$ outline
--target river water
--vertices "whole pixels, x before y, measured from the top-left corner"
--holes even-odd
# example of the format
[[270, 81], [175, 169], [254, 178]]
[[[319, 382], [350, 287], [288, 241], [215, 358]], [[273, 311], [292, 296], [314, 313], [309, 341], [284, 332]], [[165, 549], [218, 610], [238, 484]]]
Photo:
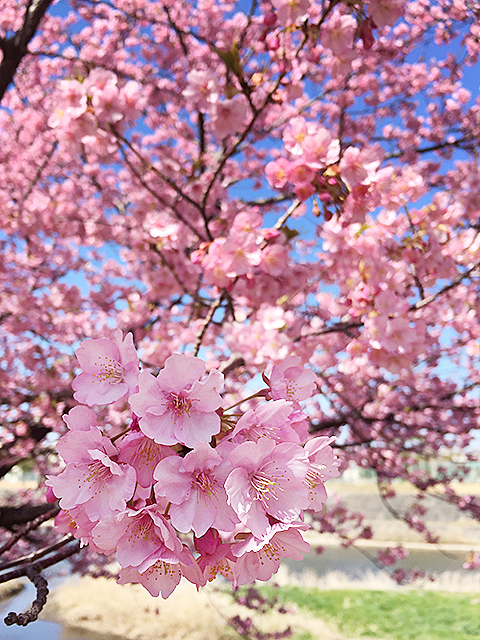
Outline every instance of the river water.
[[[367, 575], [378, 574], [381, 570], [377, 569], [370, 560], [357, 549], [353, 548], [345, 549], [333, 546], [324, 547], [322, 554], [312, 553], [302, 561], [298, 562], [285, 558], [284, 563], [292, 574], [299, 574], [306, 570], [320, 577], [332, 571], [337, 571], [345, 574], [348, 579], [361, 581]], [[448, 571], [463, 571], [462, 566], [466, 556], [465, 550], [450, 551], [442, 553], [435, 549], [428, 548], [424, 550], [416, 549], [410, 550], [407, 558], [398, 562], [398, 566], [409, 570], [414, 569], [428, 573], [442, 573]], [[366, 548], [364, 552], [375, 555], [378, 548]]]

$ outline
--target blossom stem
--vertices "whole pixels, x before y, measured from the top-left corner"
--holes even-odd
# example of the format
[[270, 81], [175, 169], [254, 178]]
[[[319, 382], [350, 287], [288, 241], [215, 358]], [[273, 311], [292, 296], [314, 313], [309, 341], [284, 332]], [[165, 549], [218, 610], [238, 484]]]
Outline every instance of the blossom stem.
[[233, 404], [224, 410], [224, 412], [228, 411], [238, 406], [247, 401], [257, 397], [261, 397], [260, 395], [261, 391], [257, 391], [257, 392]]
[[122, 431], [114, 436], [110, 438], [111, 442], [114, 443], [117, 439], [121, 437], [130, 431], [130, 428], [128, 427]]

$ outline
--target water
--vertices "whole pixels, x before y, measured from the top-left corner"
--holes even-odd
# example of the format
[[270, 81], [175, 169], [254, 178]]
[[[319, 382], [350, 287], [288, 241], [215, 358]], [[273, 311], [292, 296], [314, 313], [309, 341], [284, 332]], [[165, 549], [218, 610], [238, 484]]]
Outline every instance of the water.
[[[353, 580], [360, 580], [366, 575], [376, 574], [382, 572], [373, 563], [358, 550], [354, 548], [346, 548], [326, 547], [321, 554], [312, 553], [302, 561], [298, 562], [286, 558], [284, 562], [291, 574], [299, 574], [307, 569], [320, 577], [329, 572], [335, 571], [344, 573], [349, 578]], [[441, 573], [449, 571], [464, 571], [461, 566], [465, 560], [465, 551], [450, 551], [446, 553], [442, 553], [434, 549], [418, 550], [411, 550], [408, 557], [398, 562], [394, 568], [399, 567], [423, 571], [427, 573]], [[375, 556], [379, 547], [365, 549], [369, 554]]]
[[60, 625], [56, 623], [39, 620], [26, 627], [20, 627], [16, 625], [8, 627], [3, 622], [4, 617], [11, 611], [18, 613], [28, 608], [35, 597], [35, 589], [32, 587], [27, 587], [18, 595], [10, 599], [0, 602], [0, 615], [1, 619], [0, 626], [0, 636], [1, 640], [62, 640], [62, 629]]

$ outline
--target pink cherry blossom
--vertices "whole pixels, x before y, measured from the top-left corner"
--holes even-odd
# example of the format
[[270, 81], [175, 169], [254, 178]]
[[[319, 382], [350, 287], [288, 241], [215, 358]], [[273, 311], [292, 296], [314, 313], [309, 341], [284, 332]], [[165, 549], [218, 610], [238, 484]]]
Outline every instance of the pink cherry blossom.
[[297, 523], [288, 524], [276, 523], [265, 537], [258, 539], [253, 536], [247, 537], [245, 541], [232, 545], [232, 554], [238, 557], [234, 567], [234, 578], [233, 583], [234, 587], [240, 586], [256, 580], [267, 581], [278, 571], [282, 558], [290, 557], [296, 560], [302, 560], [304, 554], [310, 552], [310, 546], [303, 538], [300, 531], [308, 529], [308, 525]]
[[305, 479], [305, 484], [309, 491], [310, 505], [310, 509], [317, 511], [321, 509], [327, 498], [327, 493], [324, 484], [328, 479], [339, 477], [339, 463], [330, 444], [336, 439], [334, 437], [330, 438], [326, 436], [320, 436], [311, 439], [306, 443], [304, 448], [309, 460], [309, 467]]
[[137, 583], [142, 584], [153, 597], [160, 595], [165, 599], [169, 597], [181, 580], [182, 576], [199, 587], [204, 586], [206, 582], [201, 571], [191, 553], [184, 547], [178, 562], [171, 562], [160, 559], [143, 570], [133, 567], [124, 567], [120, 569], [119, 576], [117, 583], [120, 584]]
[[200, 359], [179, 354], [174, 354], [167, 359], [164, 367], [157, 377], [146, 371], [141, 373], [139, 381], [140, 389], [138, 393], [130, 397], [130, 404], [135, 414], [141, 417], [139, 424], [141, 431], [158, 444], [171, 445], [179, 442], [193, 448], [196, 444], [209, 442], [212, 436], [220, 430], [220, 419], [216, 411], [222, 404], [222, 399], [219, 393], [223, 387], [223, 374], [213, 369], [206, 378], [202, 378], [205, 372], [205, 365]]
[[97, 414], [91, 409], [82, 405], [77, 405], [70, 410], [63, 418], [69, 429], [74, 430], [89, 431], [90, 428], [97, 425]]
[[75, 379], [72, 385], [75, 392], [74, 396], [77, 401], [92, 405], [112, 403], [136, 391], [138, 387], [138, 377], [139, 373], [138, 358], [133, 342], [133, 337], [130, 332], [123, 339], [121, 330], [116, 330], [115, 335], [115, 341], [103, 338], [84, 341], [76, 353], [80, 366], [83, 370]]
[[157, 505], [149, 505], [137, 511], [130, 510], [125, 511], [117, 518], [115, 524], [110, 524], [106, 526], [96, 525], [94, 535], [96, 541], [100, 541], [107, 537], [116, 541], [116, 558], [122, 567], [134, 567], [142, 572], [159, 560], [171, 563], [178, 563], [184, 554], [183, 546], [170, 522], [158, 511]]
[[175, 455], [175, 452], [169, 447], [158, 444], [154, 441], [138, 431], [133, 431], [126, 435], [118, 444], [119, 455], [118, 456], [118, 462], [124, 462], [135, 468], [137, 473], [137, 482], [141, 487], [148, 488], [154, 483], [154, 471], [157, 464], [166, 457]]
[[233, 469], [225, 481], [225, 487], [228, 497], [228, 501], [241, 521], [256, 537], [261, 538], [269, 532], [270, 524], [267, 514], [284, 523], [291, 523], [299, 517], [302, 510], [307, 506], [308, 498], [302, 479], [306, 472], [306, 462], [302, 448], [293, 444], [277, 444], [271, 439], [261, 438], [256, 442], [245, 442], [235, 447], [230, 454], [230, 459]]
[[214, 130], [216, 135], [220, 138], [224, 138], [229, 135], [238, 131], [242, 128], [248, 113], [245, 103], [240, 98], [219, 101], [214, 102], [211, 112]]
[[173, 563], [160, 560], [158, 560], [142, 572], [133, 567], [125, 567], [120, 569], [117, 584], [127, 584], [131, 583], [138, 584], [142, 584], [153, 597], [157, 597], [161, 595], [163, 599], [167, 599], [173, 592], [180, 582], [182, 576], [182, 572], [179, 563]]
[[223, 542], [217, 530], [213, 529], [209, 529], [203, 536], [194, 538], [195, 544], [195, 548], [200, 554], [197, 560], [199, 567], [202, 571], [206, 581], [212, 581], [220, 574], [230, 581], [234, 580], [233, 568], [236, 560], [231, 551], [231, 543]]
[[277, 17], [280, 24], [285, 27], [295, 23], [299, 19], [306, 15], [306, 13], [310, 5], [310, 0], [272, 0], [272, 4], [277, 10]]
[[241, 416], [231, 434], [232, 441], [239, 443], [248, 440], [256, 441], [261, 437], [269, 438], [278, 443], [285, 442], [301, 443], [298, 434], [290, 423], [289, 419], [292, 414], [293, 406], [285, 400], [277, 400], [269, 403], [262, 404], [255, 408], [248, 410]]
[[265, 273], [275, 277], [282, 275], [285, 271], [285, 266], [288, 261], [288, 249], [286, 246], [279, 244], [269, 244], [262, 250], [261, 255], [260, 269]]
[[188, 84], [186, 88], [183, 92], [184, 97], [191, 101], [200, 109], [206, 110], [211, 103], [215, 103], [218, 99], [219, 95], [218, 79], [212, 71], [207, 69], [192, 69], [186, 76]]
[[94, 427], [87, 431], [70, 431], [56, 447], [67, 462], [65, 469], [58, 476], [48, 476], [46, 483], [60, 499], [61, 509], [68, 509], [80, 505], [84, 505], [86, 515], [93, 521], [98, 520], [106, 514], [123, 511], [128, 500], [132, 497], [135, 487], [136, 475], [135, 468], [125, 464], [118, 464], [111, 458], [119, 453], [115, 446]]
[[314, 194], [316, 190], [314, 186], [309, 182], [304, 181], [296, 184], [293, 189], [296, 196], [299, 200], [303, 201], [308, 199]]
[[223, 485], [223, 481], [228, 471], [223, 470], [224, 462], [221, 456], [207, 444], [200, 444], [183, 458], [178, 456], [166, 458], [158, 463], [153, 476], [158, 482], [154, 485], [155, 494], [164, 497], [172, 504], [169, 511], [170, 518], [174, 527], [180, 531], [186, 533], [192, 529], [197, 537], [202, 537], [211, 526], [223, 530], [230, 530], [239, 521], [233, 510], [227, 503], [227, 496]]
[[337, 56], [344, 54], [351, 50], [353, 46], [354, 37], [357, 26], [355, 18], [349, 14], [343, 14], [336, 8], [330, 16], [325, 26], [322, 31], [321, 37], [323, 45], [331, 49], [332, 53]]
[[383, 27], [388, 25], [392, 26], [404, 11], [405, 3], [400, 0], [369, 0], [368, 7], [368, 12], [377, 27]]
[[273, 187], [280, 189], [284, 187], [287, 182], [287, 173], [290, 167], [291, 163], [287, 160], [283, 158], [279, 158], [278, 160], [270, 162], [266, 165], [265, 170], [265, 174], [268, 181]]
[[297, 356], [288, 356], [280, 365], [274, 365], [268, 382], [272, 399], [279, 399], [283, 398], [294, 403], [298, 406], [298, 402], [311, 396], [314, 392], [317, 378], [313, 371], [306, 369], [300, 365], [301, 359]]

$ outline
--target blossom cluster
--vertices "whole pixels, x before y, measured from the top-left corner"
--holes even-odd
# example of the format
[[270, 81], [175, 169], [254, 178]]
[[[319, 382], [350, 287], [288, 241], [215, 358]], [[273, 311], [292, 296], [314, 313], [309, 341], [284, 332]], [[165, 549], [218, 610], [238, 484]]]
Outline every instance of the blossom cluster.
[[192, 262], [200, 263], [205, 271], [205, 283], [230, 290], [238, 276], [250, 280], [254, 274], [262, 273], [275, 277], [282, 275], [286, 269], [289, 249], [284, 234], [277, 229], [271, 229], [260, 228], [263, 221], [262, 216], [256, 211], [238, 213], [234, 218], [228, 237], [215, 238], [212, 242], [202, 244], [201, 248], [193, 253]]
[[[326, 501], [325, 480], [339, 475], [338, 462], [331, 446], [332, 437], [308, 437], [308, 421], [299, 403], [314, 394], [316, 374], [300, 365], [300, 358], [292, 355], [273, 367], [269, 378], [263, 375], [268, 388], [252, 396], [261, 399], [257, 405], [238, 414], [242, 401], [228, 408], [223, 406], [223, 374], [214, 368], [207, 373], [204, 361], [196, 357], [173, 353], [157, 375], [140, 370], [132, 335], [117, 330], [114, 341], [105, 338], [85, 341], [76, 352], [82, 371], [73, 381], [74, 399], [87, 404], [76, 405], [64, 418], [69, 429], [56, 446], [66, 465], [58, 475], [46, 477], [53, 499], [58, 499], [62, 510], [55, 521], [58, 528], [70, 532], [100, 554], [115, 554], [120, 567], [118, 583], [140, 583], [154, 596], [169, 597], [183, 576], [200, 588], [220, 574], [237, 586], [256, 580], [267, 580], [277, 571], [282, 557], [300, 560], [310, 547], [300, 533], [308, 529], [303, 512], [318, 512]], [[134, 415], [128, 428], [110, 437], [99, 426], [92, 406], [124, 400], [128, 401]]]
[[105, 160], [116, 148], [115, 140], [109, 129], [114, 126], [119, 130], [123, 128], [126, 120], [134, 120], [140, 116], [142, 104], [141, 85], [133, 79], [120, 85], [116, 74], [99, 68], [91, 70], [87, 76], [60, 81], [58, 87], [58, 96], [54, 111], [48, 121], [49, 127], [57, 130], [60, 143], [65, 147], [81, 152], [86, 150]]

